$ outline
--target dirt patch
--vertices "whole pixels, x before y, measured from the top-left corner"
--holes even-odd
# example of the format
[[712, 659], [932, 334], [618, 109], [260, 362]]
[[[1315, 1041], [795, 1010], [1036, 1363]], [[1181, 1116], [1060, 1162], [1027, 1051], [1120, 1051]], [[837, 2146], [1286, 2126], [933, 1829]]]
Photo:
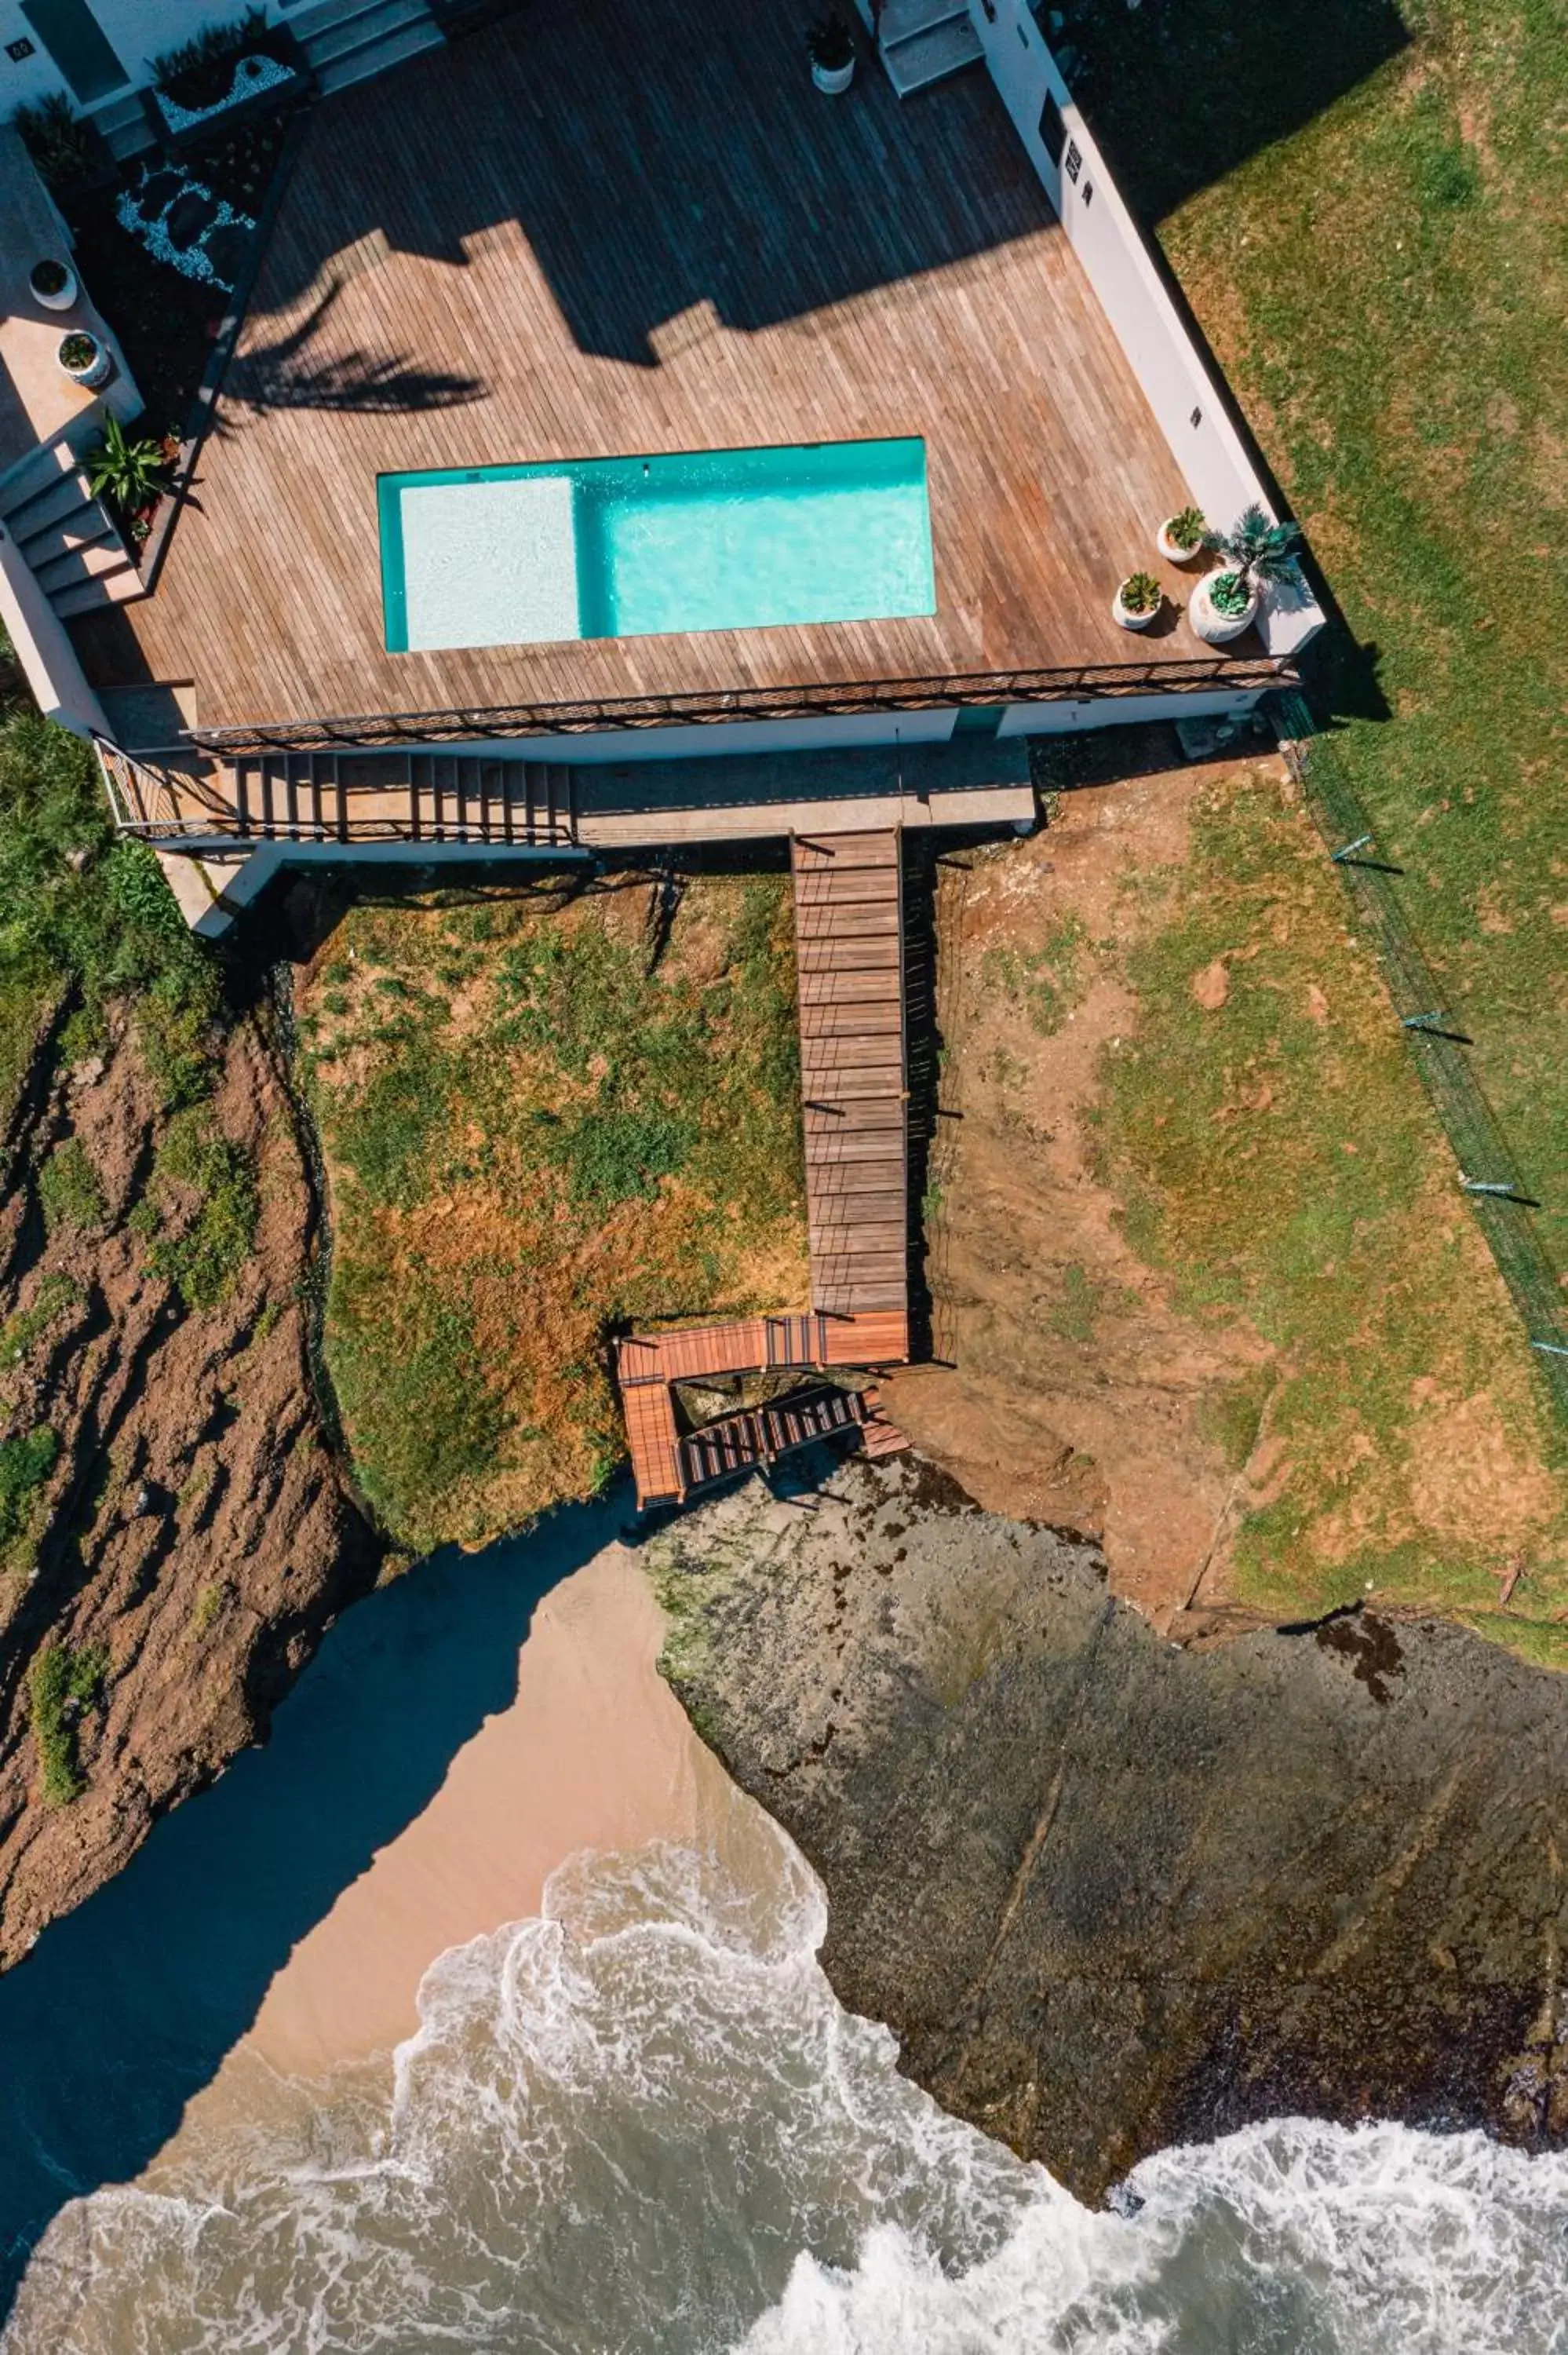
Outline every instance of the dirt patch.
[[1568, 1658], [1568, 1501], [1561, 1444], [1506, 1294], [1464, 1199], [1367, 947], [1353, 936], [1340, 884], [1283, 766], [1271, 756], [1131, 776], [1063, 792], [1039, 837], [943, 860], [937, 896], [941, 1094], [925, 1212], [936, 1359], [890, 1383], [889, 1412], [990, 1509], [1085, 1532], [1103, 1542], [1114, 1588], [1181, 1640], [1205, 1640], [1266, 1621], [1311, 1620], [1374, 1594], [1380, 1610], [1460, 1614], [1538, 1658]]
[[[1189, 1603], [1233, 1510], [1238, 1468], [1207, 1428], [1210, 1408], [1241, 1389], [1265, 1397], [1270, 1350], [1243, 1319], [1200, 1319], [1177, 1310], [1170, 1284], [1137, 1256], [1123, 1232], [1118, 1198], [1099, 1180], [1094, 1119], [1102, 1056], [1118, 1051], [1138, 1027], [1138, 1002], [1118, 969], [1123, 954], [1158, 915], [1168, 875], [1186, 861], [1191, 806], [1213, 772], [1194, 767], [1069, 794], [1042, 835], [944, 866], [938, 893], [939, 1019], [945, 1054], [939, 1135], [927, 1200], [927, 1240], [936, 1365], [891, 1379], [887, 1411], [989, 1510], [1077, 1530], [1104, 1542], [1115, 1587], [1163, 1624]], [[1064, 935], [1074, 940], [1075, 1002], [1052, 1029], [1005, 977]], [[1217, 959], [1204, 971], [1205, 1004], [1224, 1005], [1226, 966]]]

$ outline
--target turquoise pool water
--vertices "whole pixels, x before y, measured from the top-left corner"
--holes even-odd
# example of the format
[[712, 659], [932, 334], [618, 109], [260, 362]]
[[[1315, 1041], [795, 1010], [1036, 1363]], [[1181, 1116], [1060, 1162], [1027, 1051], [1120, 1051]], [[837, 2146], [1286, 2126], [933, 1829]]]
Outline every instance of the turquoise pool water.
[[386, 646], [394, 652], [919, 615], [936, 610], [924, 441], [908, 439], [388, 474], [378, 480]]

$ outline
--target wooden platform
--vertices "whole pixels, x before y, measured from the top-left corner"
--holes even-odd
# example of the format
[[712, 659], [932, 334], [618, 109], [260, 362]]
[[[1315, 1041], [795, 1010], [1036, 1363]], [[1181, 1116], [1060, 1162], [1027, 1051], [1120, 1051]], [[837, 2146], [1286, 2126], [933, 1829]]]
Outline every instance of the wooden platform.
[[[94, 681], [110, 687], [191, 681], [198, 724], [599, 703], [619, 698], [1109, 665], [1124, 675], [1208, 655], [1177, 617], [1133, 640], [1110, 617], [1116, 582], [1136, 565], [1160, 571], [1152, 535], [1189, 492], [985, 73], [975, 71], [902, 106], [879, 73], [864, 68], [842, 104], [823, 101], [802, 61], [813, 0], [738, 10], [710, 0], [539, 0], [502, 25], [322, 103], [313, 112], [197, 472], [153, 598], [74, 628]], [[908, 434], [926, 440], [938, 602], [931, 617], [397, 655], [385, 651], [376, 485], [380, 472]], [[1249, 638], [1213, 658], [1238, 671], [1262, 653]]]
[[617, 1345], [617, 1375], [640, 1510], [656, 1503], [683, 1502], [695, 1487], [851, 1424], [864, 1424], [869, 1453], [885, 1454], [906, 1444], [902, 1434], [861, 1409], [858, 1393], [837, 1389], [808, 1390], [766, 1410], [749, 1410], [683, 1435], [679, 1427], [673, 1385], [735, 1374], [823, 1371], [835, 1367], [858, 1369], [903, 1362], [908, 1355], [906, 1317], [887, 1313], [857, 1318], [806, 1314], [734, 1321], [622, 1339]]

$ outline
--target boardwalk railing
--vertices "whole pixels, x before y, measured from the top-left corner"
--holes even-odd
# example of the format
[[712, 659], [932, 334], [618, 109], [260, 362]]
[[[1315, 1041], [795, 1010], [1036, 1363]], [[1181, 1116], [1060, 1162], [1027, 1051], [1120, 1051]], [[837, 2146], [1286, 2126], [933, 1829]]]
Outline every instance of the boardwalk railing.
[[217, 753], [425, 744], [818, 716], [1113, 698], [1222, 689], [1245, 692], [1292, 684], [1297, 674], [1287, 666], [1267, 658], [1232, 658], [1219, 655], [1171, 660], [700, 692], [424, 711], [334, 716], [195, 728], [189, 731], [192, 745]]

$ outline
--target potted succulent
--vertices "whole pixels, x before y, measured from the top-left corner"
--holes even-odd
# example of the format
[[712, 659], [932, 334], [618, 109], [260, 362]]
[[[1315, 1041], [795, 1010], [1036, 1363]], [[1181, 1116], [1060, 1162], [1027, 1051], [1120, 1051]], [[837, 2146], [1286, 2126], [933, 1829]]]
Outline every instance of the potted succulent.
[[838, 94], [847, 90], [853, 80], [855, 63], [855, 50], [853, 36], [844, 16], [835, 13], [815, 21], [807, 34], [807, 45], [815, 87], [828, 94]]
[[87, 390], [96, 390], [107, 381], [111, 369], [111, 356], [108, 347], [94, 335], [80, 329], [66, 334], [58, 348], [58, 364], [65, 373]]
[[42, 307], [53, 311], [63, 311], [71, 307], [78, 299], [79, 286], [75, 273], [69, 265], [53, 258], [44, 258], [34, 264], [29, 274], [29, 285], [34, 297]]
[[1189, 614], [1194, 632], [1207, 643], [1223, 643], [1240, 635], [1255, 618], [1266, 586], [1299, 585], [1301, 578], [1296, 554], [1302, 536], [1296, 523], [1273, 523], [1262, 506], [1255, 503], [1245, 510], [1232, 532], [1205, 531], [1203, 547], [1227, 560], [1200, 581], [1190, 601]]
[[1140, 632], [1150, 624], [1160, 611], [1164, 598], [1160, 581], [1148, 572], [1139, 571], [1123, 580], [1118, 588], [1112, 607], [1114, 618], [1125, 629]]
[[1182, 565], [1194, 559], [1203, 548], [1206, 523], [1202, 510], [1191, 505], [1166, 519], [1160, 527], [1157, 537], [1159, 554], [1169, 561]]

